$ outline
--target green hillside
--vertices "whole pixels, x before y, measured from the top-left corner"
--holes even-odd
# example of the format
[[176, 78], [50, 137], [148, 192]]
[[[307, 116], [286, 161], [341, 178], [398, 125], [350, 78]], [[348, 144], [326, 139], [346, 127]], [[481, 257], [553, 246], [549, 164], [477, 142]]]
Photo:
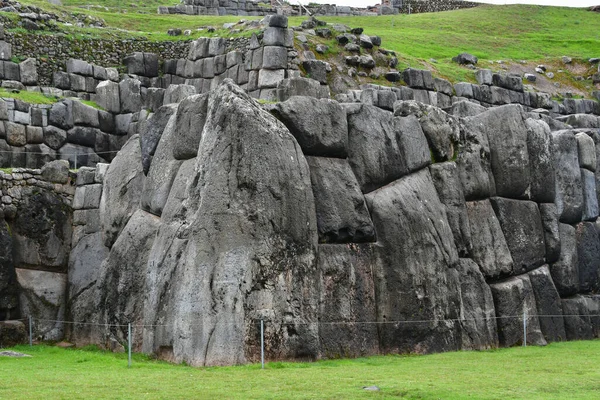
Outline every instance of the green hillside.
[[[572, 57], [575, 62], [556, 80], [586, 91], [593, 90], [590, 80], [586, 80], [594, 71], [594, 67], [586, 63], [589, 58], [600, 57], [600, 14], [584, 9], [527, 5], [508, 5], [504, 6], [482, 5], [475, 8], [436, 13], [369, 17], [319, 17], [328, 23], [340, 23], [352, 27], [363, 27], [366, 34], [382, 36], [382, 47], [396, 52], [400, 61], [398, 68], [409, 66], [432, 69], [436, 75], [455, 81], [471, 81], [475, 78], [472, 71], [452, 63], [451, 58], [461, 52], [470, 52], [479, 57], [481, 67], [489, 66], [491, 61], [502, 60], [508, 64], [517, 63], [531, 67], [541, 62], [561, 69], [559, 58], [564, 55]], [[67, 33], [92, 37], [101, 36], [121, 37], [126, 36], [143, 36], [149, 40], [174, 40], [165, 33], [170, 28], [192, 29], [192, 37], [212, 35], [229, 35], [229, 31], [221, 29], [223, 23], [259, 17], [158, 15], [156, 11], [158, 5], [176, 5], [178, 0], [136, 0], [124, 2], [117, 0], [63, 0], [64, 7], [52, 6], [44, 0], [29, 0], [21, 3], [36, 5], [58, 13], [88, 13], [103, 19], [109, 27], [120, 29], [88, 29], [64, 28]], [[217, 27], [217, 32], [210, 34], [195, 29], [208, 26]], [[305, 17], [290, 18], [290, 26], [298, 25]], [[330, 57], [337, 52], [335, 43], [332, 39], [328, 44], [332, 49]], [[250, 35], [252, 31], [244, 31], [234, 35]], [[184, 35], [175, 40], [190, 39]]]

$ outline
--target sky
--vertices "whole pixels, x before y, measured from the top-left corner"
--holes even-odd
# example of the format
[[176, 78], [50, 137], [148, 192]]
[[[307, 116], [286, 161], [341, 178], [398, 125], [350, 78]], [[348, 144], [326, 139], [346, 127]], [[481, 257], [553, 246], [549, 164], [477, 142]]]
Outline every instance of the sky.
[[[587, 7], [595, 5], [600, 5], [600, 0], [472, 0], [472, 1], [485, 3], [498, 4], [535, 4], [555, 6], [580, 7]], [[311, 2], [326, 4], [333, 4], [357, 7], [362, 7], [379, 4], [381, 0], [301, 0], [300, 2], [304, 4]], [[299, 0], [288, 0], [292, 3], [297, 3]]]

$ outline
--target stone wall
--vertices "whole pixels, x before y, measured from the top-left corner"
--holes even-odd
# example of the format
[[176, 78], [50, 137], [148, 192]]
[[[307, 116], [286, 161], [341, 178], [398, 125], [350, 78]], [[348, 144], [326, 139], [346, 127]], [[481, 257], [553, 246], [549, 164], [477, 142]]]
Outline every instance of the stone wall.
[[75, 190], [74, 183], [75, 175], [69, 172], [67, 162], [60, 161], [48, 164], [41, 169], [27, 169], [15, 168], [8, 172], [0, 171], [0, 190], [1, 194], [0, 215], [0, 240], [3, 245], [0, 260], [0, 304], [0, 319], [15, 319], [25, 316], [34, 315], [38, 319], [35, 324], [36, 338], [44, 340], [60, 340], [64, 334], [62, 321], [66, 318], [66, 299], [68, 254], [71, 247], [71, 207]]
[[586, 99], [565, 99], [561, 102], [552, 99], [548, 93], [540, 92], [529, 92], [524, 90], [521, 76], [493, 73], [489, 70], [477, 70], [477, 76], [481, 84], [473, 84], [465, 82], [460, 82], [453, 85], [448, 81], [433, 77], [430, 71], [413, 69], [403, 70], [402, 77], [407, 86], [395, 87], [390, 87], [368, 84], [362, 86], [361, 90], [353, 90], [345, 94], [336, 95], [337, 100], [344, 103], [358, 102], [377, 106], [391, 111], [396, 100], [413, 100], [445, 109], [450, 109], [456, 102], [465, 101], [488, 108], [509, 104], [521, 104], [527, 111], [538, 110], [555, 117], [574, 114], [591, 114], [600, 115], [600, 103], [594, 100]]
[[437, 12], [476, 7], [478, 3], [456, 0], [408, 0], [396, 2], [392, 5], [388, 3], [368, 8], [360, 8], [330, 4], [301, 7], [295, 3], [282, 6], [274, 2], [266, 2], [239, 0], [181, 0], [181, 4], [169, 7], [163, 6], [158, 8], [158, 14], [216, 15], [264, 16], [268, 15], [279, 14], [294, 16], [307, 15], [307, 9], [310, 15], [325, 16], [367, 16], [386, 15], [399, 13], [414, 13]]
[[65, 71], [66, 62], [70, 59], [79, 59], [102, 66], [111, 67], [117, 67], [122, 65], [122, 60], [128, 55], [134, 52], [145, 52], [159, 54], [164, 58], [182, 58], [186, 56], [189, 50], [190, 41], [154, 42], [140, 39], [118, 40], [84, 39], [73, 39], [59, 35], [43, 35], [44, 40], [39, 40], [39, 35], [32, 34], [7, 32], [5, 40], [12, 45], [12, 55], [17, 56], [24, 56], [37, 58], [39, 68], [39, 85], [48, 86], [52, 83], [53, 74], [58, 71]]

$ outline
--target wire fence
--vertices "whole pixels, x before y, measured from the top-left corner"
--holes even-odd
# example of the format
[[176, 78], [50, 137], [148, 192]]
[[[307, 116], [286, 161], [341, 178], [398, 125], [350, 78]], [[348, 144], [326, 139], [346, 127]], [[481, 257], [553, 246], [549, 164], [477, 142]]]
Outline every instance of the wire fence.
[[[533, 318], [591, 318], [600, 317], [600, 314], [528, 314], [525, 310], [523, 314], [517, 315], [489, 316], [477, 318], [424, 319], [416, 320], [365, 321], [319, 321], [299, 322], [285, 323], [287, 322], [276, 323], [277, 327], [296, 326], [336, 326], [349, 325], [353, 326], [362, 325], [384, 325], [437, 324], [445, 322], [449, 322], [453, 323], [458, 322], [466, 323], [473, 322], [485, 322], [505, 320], [515, 320], [522, 321], [523, 337], [522, 346], [527, 347], [527, 333], [529, 325], [528, 321]], [[42, 323], [48, 323], [72, 325], [91, 326], [107, 328], [127, 328], [127, 339], [128, 367], [131, 367], [132, 361], [133, 334], [132, 333], [134, 329], [156, 328], [165, 328], [173, 325], [163, 324], [103, 323], [34, 318], [31, 316], [24, 318], [15, 321], [28, 322], [29, 336], [29, 345], [33, 347], [33, 331], [35, 322]], [[255, 320], [260, 330], [261, 362], [261, 368], [265, 369], [265, 319]], [[224, 325], [239, 326], [239, 323], [219, 322], [217, 324], [222, 326]]]

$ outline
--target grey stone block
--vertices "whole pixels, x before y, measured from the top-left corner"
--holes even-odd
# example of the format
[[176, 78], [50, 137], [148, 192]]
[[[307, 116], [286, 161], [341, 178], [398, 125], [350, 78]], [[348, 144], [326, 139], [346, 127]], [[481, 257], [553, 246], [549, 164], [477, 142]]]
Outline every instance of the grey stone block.
[[266, 69], [283, 69], [287, 68], [287, 50], [285, 47], [275, 46], [265, 46], [263, 49], [263, 56], [262, 67]]
[[75, 74], [85, 76], [93, 76], [93, 69], [92, 65], [85, 61], [73, 59], [69, 59], [66, 63], [66, 67], [67, 73]]

